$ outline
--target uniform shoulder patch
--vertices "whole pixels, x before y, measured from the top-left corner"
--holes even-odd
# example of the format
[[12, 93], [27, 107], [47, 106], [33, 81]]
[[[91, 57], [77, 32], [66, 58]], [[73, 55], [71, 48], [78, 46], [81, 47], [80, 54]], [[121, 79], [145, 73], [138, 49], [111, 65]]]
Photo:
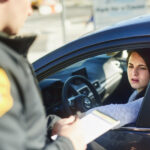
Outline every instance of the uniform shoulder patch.
[[13, 105], [13, 99], [11, 95], [11, 84], [9, 80], [8, 76], [5, 70], [1, 68], [0, 69], [0, 117], [1, 117], [11, 109]]

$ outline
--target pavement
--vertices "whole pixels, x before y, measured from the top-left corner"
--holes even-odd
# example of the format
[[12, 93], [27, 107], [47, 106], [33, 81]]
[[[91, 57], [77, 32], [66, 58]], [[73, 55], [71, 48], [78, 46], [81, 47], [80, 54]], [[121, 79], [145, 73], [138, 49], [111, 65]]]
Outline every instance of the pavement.
[[74, 40], [83, 35], [94, 30], [94, 28], [93, 23], [87, 23], [92, 13], [92, 10], [90, 5], [85, 5], [87, 6], [81, 5], [83, 6], [70, 6], [66, 9], [65, 14], [65, 19], [64, 23], [65, 27], [65, 34], [63, 34], [63, 25], [61, 13], [57, 13], [53, 14], [45, 15], [40, 14], [38, 11], [34, 11], [33, 16], [29, 17], [24, 26], [21, 32], [26, 34], [31, 33], [38, 35], [36, 40], [29, 50], [28, 59], [31, 63], [35, 61], [39, 58], [54, 50], [71, 41]]

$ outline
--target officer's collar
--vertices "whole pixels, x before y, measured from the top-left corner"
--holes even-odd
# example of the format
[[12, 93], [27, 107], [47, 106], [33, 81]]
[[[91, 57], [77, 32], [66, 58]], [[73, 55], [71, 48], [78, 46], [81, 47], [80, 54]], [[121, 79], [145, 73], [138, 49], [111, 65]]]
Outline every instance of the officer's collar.
[[36, 38], [36, 35], [26, 35], [20, 36], [22, 35], [18, 36], [8, 36], [7, 34], [0, 32], [0, 41], [4, 43], [11, 48], [16, 52], [26, 57], [28, 52], [29, 48], [32, 44]]

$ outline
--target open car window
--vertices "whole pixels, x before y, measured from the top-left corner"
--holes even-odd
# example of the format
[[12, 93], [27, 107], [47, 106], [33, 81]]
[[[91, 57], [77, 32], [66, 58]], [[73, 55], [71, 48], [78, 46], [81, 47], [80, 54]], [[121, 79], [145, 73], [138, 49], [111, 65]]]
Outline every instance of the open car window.
[[[132, 92], [132, 90], [128, 82], [127, 75], [126, 61], [127, 55], [126, 51], [119, 51], [115, 53], [107, 53], [87, 58], [66, 67], [47, 77], [47, 78], [40, 82], [40, 87], [42, 88], [42, 92], [44, 96], [44, 103], [46, 107], [47, 111], [47, 114], [53, 113], [61, 116], [64, 117], [63, 113], [61, 112], [62, 111], [58, 112], [52, 110], [59, 110], [62, 102], [62, 94], [63, 88], [65, 83], [69, 78], [77, 75], [85, 77], [94, 87], [96, 90], [99, 96], [100, 103], [103, 105], [114, 103], [115, 104], [120, 104], [125, 103], [127, 102], [129, 97]], [[83, 84], [82, 82], [77, 79], [78, 80], [74, 80], [72, 85], [71, 86], [68, 96], [69, 101], [71, 101], [73, 97], [77, 95], [76, 93], [86, 94], [85, 95], [89, 97], [87, 98], [93, 99], [93, 95], [88, 86]], [[124, 91], [124, 87], [126, 87], [127, 91]], [[97, 106], [99, 106], [94, 104], [92, 108]], [[55, 108], [53, 107], [57, 107], [57, 109]], [[74, 106], [77, 107], [79, 106]]]

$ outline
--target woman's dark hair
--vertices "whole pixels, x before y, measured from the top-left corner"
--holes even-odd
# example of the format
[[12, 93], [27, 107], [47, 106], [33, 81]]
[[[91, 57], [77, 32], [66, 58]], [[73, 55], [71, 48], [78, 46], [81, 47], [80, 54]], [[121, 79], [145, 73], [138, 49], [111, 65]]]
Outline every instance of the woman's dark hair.
[[129, 51], [127, 61], [127, 65], [129, 60], [129, 59], [131, 55], [133, 52], [137, 52], [144, 60], [148, 68], [148, 69], [150, 73], [150, 48], [144, 48], [142, 49], [138, 49]]

